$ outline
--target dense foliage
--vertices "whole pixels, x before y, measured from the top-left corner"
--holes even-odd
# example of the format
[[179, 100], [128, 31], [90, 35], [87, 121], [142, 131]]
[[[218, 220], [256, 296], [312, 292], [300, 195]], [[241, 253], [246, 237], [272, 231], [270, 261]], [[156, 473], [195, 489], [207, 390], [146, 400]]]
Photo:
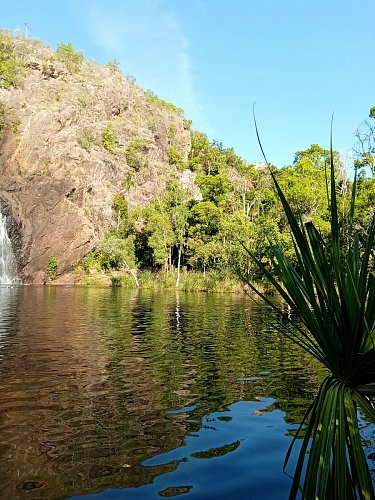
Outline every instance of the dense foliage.
[[[199, 199], [182, 186], [179, 176], [169, 181], [161, 197], [144, 208], [131, 211], [119, 209], [119, 196], [126, 200], [126, 188], [114, 201], [114, 223], [106, 238], [113, 246], [113, 237], [118, 243], [118, 258], [109, 260], [101, 255], [102, 244], [95, 252], [97, 264], [103, 268], [122, 269], [120, 255], [123, 247], [128, 262], [130, 251], [136, 269], [174, 274], [178, 286], [180, 272], [216, 273], [218, 280], [233, 278], [239, 270], [246, 273], [255, 281], [263, 279], [262, 275], [243, 250], [242, 243], [262, 262], [268, 265], [271, 241], [278, 241], [285, 254], [296, 263], [290, 230], [279, 200], [275, 193], [268, 170], [264, 164], [252, 165], [240, 158], [231, 148], [226, 150], [218, 141], [211, 141], [201, 132], [191, 131], [192, 146], [189, 158], [181, 168], [188, 168], [197, 174], [195, 182], [199, 187], [201, 195]], [[293, 210], [299, 211], [303, 222], [313, 222], [325, 238], [329, 233], [329, 215], [326, 200], [326, 188], [325, 173], [329, 168], [329, 152], [314, 143], [306, 150], [296, 152], [293, 164], [274, 170], [276, 178], [288, 199]], [[358, 175], [357, 210], [355, 222], [361, 231], [365, 231], [374, 212], [375, 200], [375, 181], [373, 176], [367, 177], [364, 171]], [[351, 183], [337, 152], [332, 152], [337, 166], [337, 200], [340, 211], [344, 211], [350, 202]], [[137, 167], [141, 166], [146, 145], [133, 141], [129, 146], [127, 153], [129, 162]], [[121, 240], [127, 241], [125, 248]]]

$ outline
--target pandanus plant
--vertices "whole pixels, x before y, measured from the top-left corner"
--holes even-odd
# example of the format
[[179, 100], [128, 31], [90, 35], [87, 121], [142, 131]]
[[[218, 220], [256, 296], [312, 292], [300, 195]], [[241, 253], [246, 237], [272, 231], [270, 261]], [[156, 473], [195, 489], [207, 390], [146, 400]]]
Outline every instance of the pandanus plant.
[[[287, 453], [284, 470], [288, 462], [295, 440], [303, 429], [303, 440], [294, 475], [289, 498], [318, 499], [374, 499], [374, 487], [361, 441], [357, 411], [363, 412], [367, 421], [375, 422], [375, 259], [374, 251], [375, 223], [374, 216], [366, 235], [361, 235], [355, 228], [353, 223], [355, 210], [356, 178], [354, 178], [350, 207], [346, 218], [339, 215], [336, 193], [335, 168], [332, 152], [332, 133], [331, 138], [331, 159], [327, 169], [327, 200], [329, 208], [331, 229], [329, 238], [324, 238], [312, 222], [303, 223], [300, 215], [291, 209], [264, 154], [255, 121], [255, 125], [259, 143], [291, 230], [294, 246], [296, 262], [291, 262], [276, 243], [272, 248], [269, 268], [247, 249], [252, 260], [281, 296], [294, 313], [288, 327], [284, 331], [293, 341], [321, 362], [328, 369], [328, 374], [322, 383], [317, 396], [310, 406]], [[282, 315], [282, 310], [243, 276], [244, 281], [266, 303]]]

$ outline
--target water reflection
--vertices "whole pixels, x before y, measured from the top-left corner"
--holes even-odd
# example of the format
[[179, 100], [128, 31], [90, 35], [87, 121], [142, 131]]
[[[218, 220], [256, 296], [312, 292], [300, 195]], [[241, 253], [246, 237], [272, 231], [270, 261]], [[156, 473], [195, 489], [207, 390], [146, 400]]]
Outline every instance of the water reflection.
[[19, 317], [19, 297], [20, 299], [19, 288], [16, 286], [8, 286], [0, 285], [0, 360], [4, 355], [6, 348], [10, 341], [10, 337], [14, 336], [17, 330], [17, 325]]
[[[119, 289], [25, 287], [9, 292], [4, 301], [0, 331], [7, 339], [0, 365], [0, 498], [62, 498], [107, 490], [103, 496], [124, 498], [124, 491], [117, 488], [126, 488], [126, 498], [147, 498], [185, 494], [198, 498], [219, 498], [213, 478], [219, 468], [221, 494], [240, 495], [240, 488], [258, 488], [262, 482], [272, 492], [273, 486], [288, 489], [289, 484], [281, 472], [282, 460], [290, 439], [285, 436], [294, 431], [322, 376], [320, 368], [303, 353], [272, 328], [261, 310], [244, 297], [228, 295], [157, 293]], [[236, 489], [224, 490], [237, 476], [245, 479]]]

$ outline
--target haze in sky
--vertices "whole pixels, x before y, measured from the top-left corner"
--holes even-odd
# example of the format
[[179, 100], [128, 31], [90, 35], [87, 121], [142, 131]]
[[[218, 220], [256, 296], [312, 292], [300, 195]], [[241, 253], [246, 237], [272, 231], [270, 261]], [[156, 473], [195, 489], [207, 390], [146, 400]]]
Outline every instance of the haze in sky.
[[328, 149], [331, 114], [334, 110], [334, 148], [341, 152], [344, 160], [350, 161], [350, 150], [355, 141], [353, 133], [360, 122], [367, 118], [370, 106], [375, 105], [374, 84], [375, 79], [374, 50], [375, 32], [372, 25], [375, 15], [375, 0], [257, 0], [0, 0], [1, 28], [17, 29], [56, 48], [58, 42], [70, 42], [88, 58], [104, 63], [116, 59], [125, 75], [135, 76], [137, 84], [184, 109], [186, 118], [193, 120], [193, 128], [207, 133], [210, 138], [223, 142], [225, 147], [234, 147], [238, 154], [252, 162], [263, 160], [256, 141], [252, 117], [252, 103], [257, 102], [257, 117], [262, 139], [269, 161], [278, 166], [292, 163], [296, 150], [306, 149], [312, 142]]

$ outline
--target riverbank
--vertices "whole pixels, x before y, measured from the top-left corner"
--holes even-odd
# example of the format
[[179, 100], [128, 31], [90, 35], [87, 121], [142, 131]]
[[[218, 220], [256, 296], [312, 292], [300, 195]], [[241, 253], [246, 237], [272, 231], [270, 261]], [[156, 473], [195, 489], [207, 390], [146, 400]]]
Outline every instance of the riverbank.
[[[73, 284], [91, 286], [106, 286], [130, 288], [137, 288], [157, 290], [162, 290], [175, 289], [183, 291], [209, 292], [224, 293], [244, 293], [244, 285], [235, 275], [231, 275], [216, 270], [212, 270], [205, 272], [183, 270], [180, 274], [180, 278], [178, 286], [176, 286], [177, 276], [177, 271], [173, 270], [168, 272], [162, 271], [153, 272], [148, 270], [138, 271], [136, 277], [128, 272], [116, 271], [92, 270], [85, 272], [81, 269], [76, 269], [75, 272], [48, 283], [53, 284]], [[259, 283], [258, 287], [266, 293], [271, 293], [266, 283]]]

